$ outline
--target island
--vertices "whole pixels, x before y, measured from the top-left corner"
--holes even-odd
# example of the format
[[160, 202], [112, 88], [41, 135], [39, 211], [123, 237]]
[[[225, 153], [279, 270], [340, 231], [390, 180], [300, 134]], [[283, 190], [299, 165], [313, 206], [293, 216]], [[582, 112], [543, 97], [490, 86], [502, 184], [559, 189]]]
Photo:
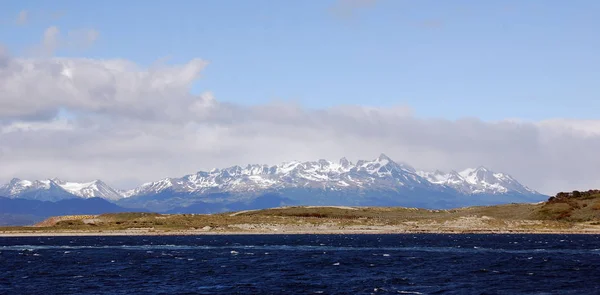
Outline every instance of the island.
[[33, 226], [9, 227], [0, 227], [0, 237], [29, 236], [124, 235], [189, 235], [212, 234], [379, 234], [402, 233], [538, 233], [561, 234], [600, 234], [600, 189], [582, 192], [576, 191], [566, 193], [562, 192], [544, 202], [532, 204], [528, 203], [516, 203], [501, 205], [471, 207], [443, 210], [397, 207], [300, 206], [210, 214], [117, 213], [96, 215], [75, 215], [51, 217]]

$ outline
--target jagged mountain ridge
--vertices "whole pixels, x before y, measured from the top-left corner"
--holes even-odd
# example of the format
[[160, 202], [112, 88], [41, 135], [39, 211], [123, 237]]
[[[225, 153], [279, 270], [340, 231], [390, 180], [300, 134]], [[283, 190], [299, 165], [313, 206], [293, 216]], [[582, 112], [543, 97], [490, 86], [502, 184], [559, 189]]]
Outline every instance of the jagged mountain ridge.
[[31, 181], [14, 178], [7, 184], [0, 187], [0, 196], [5, 196], [11, 198], [19, 198], [46, 201], [56, 201], [74, 198], [82, 198], [86, 199], [93, 198], [100, 198], [113, 201], [123, 198], [123, 194], [117, 191], [109, 186], [101, 180], [95, 180], [87, 183], [67, 182], [56, 178], [52, 179]]
[[539, 193], [521, 184], [510, 175], [503, 173], [495, 173], [482, 166], [474, 169], [470, 168], [460, 172], [452, 171], [448, 173], [439, 171], [431, 172], [416, 172], [421, 176], [425, 178], [431, 183], [448, 186], [464, 194], [502, 194], [507, 193], [530, 194], [539, 194]]
[[294, 161], [275, 166], [261, 165], [249, 165], [245, 167], [235, 166], [223, 169], [214, 169], [209, 172], [202, 171], [179, 178], [168, 178], [155, 182], [146, 183], [139, 187], [126, 193], [126, 197], [154, 194], [169, 189], [176, 192], [202, 193], [221, 192], [251, 193], [266, 190], [274, 190], [288, 188], [303, 188], [333, 190], [341, 190], [351, 188], [366, 189], [376, 187], [389, 187], [404, 186], [430, 188], [434, 190], [439, 188], [416, 173], [415, 169], [405, 164], [398, 164], [383, 154], [373, 161], [360, 160], [355, 165], [343, 157], [338, 163], [325, 160], [321, 160], [310, 162], [302, 162]]
[[99, 180], [87, 183], [66, 182], [56, 179], [33, 181], [15, 179], [0, 188], [0, 196], [53, 201], [78, 197], [83, 198], [100, 197], [111, 201], [148, 196], [173, 194], [186, 195], [203, 195], [219, 193], [227, 193], [246, 196], [269, 192], [285, 190], [335, 191], [339, 192], [382, 191], [408, 191], [415, 190], [464, 195], [541, 195], [535, 191], [522, 185], [508, 174], [493, 172], [484, 167], [446, 173], [441, 171], [429, 172], [418, 171], [409, 165], [395, 162], [382, 153], [377, 159], [370, 161], [361, 160], [355, 163], [343, 158], [337, 163], [325, 160], [306, 162], [293, 161], [274, 166], [262, 165], [233, 166], [225, 169], [214, 169], [208, 172], [202, 171], [179, 178], [167, 178], [154, 182], [146, 183], [137, 188], [127, 191], [117, 191]]

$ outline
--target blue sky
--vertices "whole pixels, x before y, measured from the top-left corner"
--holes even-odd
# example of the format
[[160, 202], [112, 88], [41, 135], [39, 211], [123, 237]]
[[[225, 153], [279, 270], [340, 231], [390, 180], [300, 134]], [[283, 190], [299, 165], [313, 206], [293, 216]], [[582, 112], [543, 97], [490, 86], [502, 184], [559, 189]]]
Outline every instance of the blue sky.
[[[86, 28], [98, 30], [100, 36], [94, 46], [84, 51], [59, 50], [56, 55], [98, 58], [123, 58], [147, 67], [164, 58], [167, 63], [183, 63], [197, 56], [210, 62], [201, 79], [194, 85], [193, 92], [212, 91], [218, 100], [252, 105], [281, 100], [290, 101], [311, 108], [321, 108], [339, 105], [409, 106], [417, 117], [452, 119], [470, 117], [492, 120], [515, 118], [537, 121], [552, 118], [595, 119], [600, 105], [600, 36], [600, 1], [384, 1], [362, 1], [351, 14], [339, 12], [345, 8], [335, 1], [118, 1], [103, 1], [14, 1], [2, 3], [0, 41], [15, 55], [25, 55], [28, 48], [39, 43], [46, 28], [56, 26], [62, 31]], [[13, 21], [23, 9], [28, 12], [27, 23], [18, 27]]]
[[[4, 1], [0, 7], [0, 163], [0, 184], [14, 177], [37, 179], [56, 177], [77, 181], [102, 179], [124, 189], [168, 176], [177, 177], [200, 170], [257, 163], [274, 164], [292, 160], [339, 159], [372, 159], [381, 153], [424, 170], [457, 170], [484, 165], [494, 171], [509, 173], [524, 184], [544, 192], [599, 187], [600, 111], [600, 1], [510, 0], [495, 1], [363, 0], [330, 0], [268, 1], [262, 0], [168, 1], [40, 1]], [[406, 116], [406, 108], [413, 110], [413, 116]]]

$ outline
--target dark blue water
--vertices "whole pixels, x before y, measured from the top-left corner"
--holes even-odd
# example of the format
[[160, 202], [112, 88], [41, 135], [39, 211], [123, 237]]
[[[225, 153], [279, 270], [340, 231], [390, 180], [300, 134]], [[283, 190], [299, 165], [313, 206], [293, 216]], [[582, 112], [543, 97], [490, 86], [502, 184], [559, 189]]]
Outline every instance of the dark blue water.
[[83, 237], [0, 238], [0, 294], [268, 294], [554, 294], [600, 294], [600, 236], [591, 235], [407, 235], [263, 235], [239, 236]]

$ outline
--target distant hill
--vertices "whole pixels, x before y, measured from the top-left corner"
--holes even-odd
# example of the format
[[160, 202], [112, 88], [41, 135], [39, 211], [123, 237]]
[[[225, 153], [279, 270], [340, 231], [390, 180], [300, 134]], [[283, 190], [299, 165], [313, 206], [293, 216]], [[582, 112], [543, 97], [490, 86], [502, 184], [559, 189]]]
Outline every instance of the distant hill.
[[549, 219], [571, 221], [591, 221], [596, 220], [600, 221], [600, 190], [590, 190], [586, 191], [561, 192], [554, 196], [549, 198], [537, 212], [536, 217], [543, 219]]
[[81, 234], [103, 234], [108, 232], [126, 234], [191, 234], [214, 233], [327, 233], [343, 234], [360, 233], [558, 233], [562, 234], [577, 233], [600, 234], [600, 193], [592, 192], [565, 193], [544, 202], [534, 204], [528, 203], [468, 207], [446, 210], [434, 210], [399, 207], [304, 206], [288, 206], [269, 209], [247, 210], [217, 214], [194, 214], [116, 213], [91, 216], [87, 215], [52, 217], [32, 228], [7, 228], [6, 234], [18, 234], [21, 230], [32, 231], [39, 234], [68, 231], [76, 231]]
[[145, 211], [143, 210], [133, 210], [129, 208], [124, 208], [100, 198], [78, 199], [68, 199], [55, 202], [23, 199], [13, 199], [0, 197], [0, 225], [31, 225], [51, 216], [65, 215], [88, 214], [116, 213], [134, 211]]

